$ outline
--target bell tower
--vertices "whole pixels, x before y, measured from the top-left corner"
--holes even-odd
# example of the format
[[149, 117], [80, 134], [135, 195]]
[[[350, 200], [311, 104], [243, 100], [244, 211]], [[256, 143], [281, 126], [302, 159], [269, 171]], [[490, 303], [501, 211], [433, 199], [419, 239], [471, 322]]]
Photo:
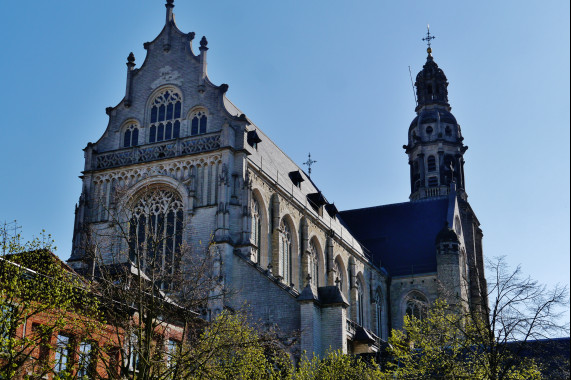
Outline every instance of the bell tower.
[[443, 71], [438, 67], [432, 55], [431, 40], [435, 38], [428, 29], [427, 36], [422, 39], [428, 42], [427, 59], [421, 71], [417, 74], [415, 83], [417, 100], [415, 111], [417, 115], [410, 125], [408, 133], [408, 144], [403, 146], [409, 158], [411, 191], [410, 200], [414, 201], [426, 198], [445, 196], [450, 192], [450, 186], [454, 181], [458, 194], [466, 200], [463, 155], [468, 148], [463, 142], [460, 126], [451, 112], [451, 107], [448, 101], [447, 79]]

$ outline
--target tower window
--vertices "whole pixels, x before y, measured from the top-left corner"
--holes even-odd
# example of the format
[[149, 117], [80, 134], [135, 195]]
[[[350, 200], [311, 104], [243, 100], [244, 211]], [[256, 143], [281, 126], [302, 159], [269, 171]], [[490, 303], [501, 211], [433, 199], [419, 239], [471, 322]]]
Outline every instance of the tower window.
[[433, 128], [430, 126], [429, 125], [426, 129], [426, 133], [429, 135], [433, 133]]
[[430, 155], [427, 160], [428, 172], [436, 171], [436, 160], [435, 156], [431, 155]]
[[202, 134], [206, 133], [207, 125], [207, 116], [205, 112], [203, 111], [198, 111], [193, 114], [191, 120], [191, 135], [195, 135]]
[[167, 89], [156, 96], [152, 103], [150, 117], [149, 140], [150, 143], [162, 141], [180, 137], [180, 131], [182, 100], [181, 94], [171, 89]]
[[438, 185], [438, 178], [436, 176], [432, 176], [428, 178], [428, 186], [431, 187], [437, 187]]
[[446, 126], [445, 129], [445, 135], [447, 136], [451, 136], [452, 134], [452, 132], [450, 126]]

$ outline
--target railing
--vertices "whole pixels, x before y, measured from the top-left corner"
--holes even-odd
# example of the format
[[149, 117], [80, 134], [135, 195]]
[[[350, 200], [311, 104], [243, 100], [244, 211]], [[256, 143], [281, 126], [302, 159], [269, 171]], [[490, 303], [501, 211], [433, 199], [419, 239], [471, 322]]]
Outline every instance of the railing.
[[104, 169], [133, 164], [146, 162], [173, 157], [210, 151], [220, 148], [221, 142], [221, 138], [220, 133], [218, 133], [165, 141], [157, 143], [129, 148], [122, 149], [106, 153], [94, 154], [94, 162], [91, 167], [94, 169]]
[[439, 187], [435, 187], [423, 188], [416, 191], [412, 196], [412, 200], [417, 200], [423, 198], [432, 197], [445, 196], [449, 194], [450, 190], [449, 186], [441, 186]]
[[381, 338], [368, 329], [349, 319], [346, 319], [346, 327], [347, 337], [348, 339], [353, 340], [358, 329], [362, 329], [364, 330], [373, 338], [374, 342], [374, 343], [371, 344], [378, 349], [381, 347], [382, 343], [383, 342]]

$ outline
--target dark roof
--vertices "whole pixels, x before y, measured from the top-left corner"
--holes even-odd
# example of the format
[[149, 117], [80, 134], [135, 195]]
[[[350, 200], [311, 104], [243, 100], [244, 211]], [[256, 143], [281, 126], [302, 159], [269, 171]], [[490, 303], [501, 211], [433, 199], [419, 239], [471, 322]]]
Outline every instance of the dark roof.
[[345, 225], [357, 240], [370, 251], [375, 265], [385, 267], [392, 276], [437, 272], [435, 240], [447, 219], [448, 203], [447, 197], [421, 201], [393, 204], [375, 207], [343, 211], [339, 214], [341, 222]]

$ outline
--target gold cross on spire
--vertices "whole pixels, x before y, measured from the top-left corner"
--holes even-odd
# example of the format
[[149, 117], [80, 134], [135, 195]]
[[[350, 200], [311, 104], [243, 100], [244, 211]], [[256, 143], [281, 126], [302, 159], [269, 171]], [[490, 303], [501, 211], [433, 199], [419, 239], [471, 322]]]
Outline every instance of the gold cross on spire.
[[432, 52], [431, 47], [431, 40], [435, 39], [436, 37], [431, 35], [430, 33], [429, 24], [427, 24], [427, 32], [426, 37], [422, 38], [422, 40], [427, 42], [427, 52], [430, 54]]

